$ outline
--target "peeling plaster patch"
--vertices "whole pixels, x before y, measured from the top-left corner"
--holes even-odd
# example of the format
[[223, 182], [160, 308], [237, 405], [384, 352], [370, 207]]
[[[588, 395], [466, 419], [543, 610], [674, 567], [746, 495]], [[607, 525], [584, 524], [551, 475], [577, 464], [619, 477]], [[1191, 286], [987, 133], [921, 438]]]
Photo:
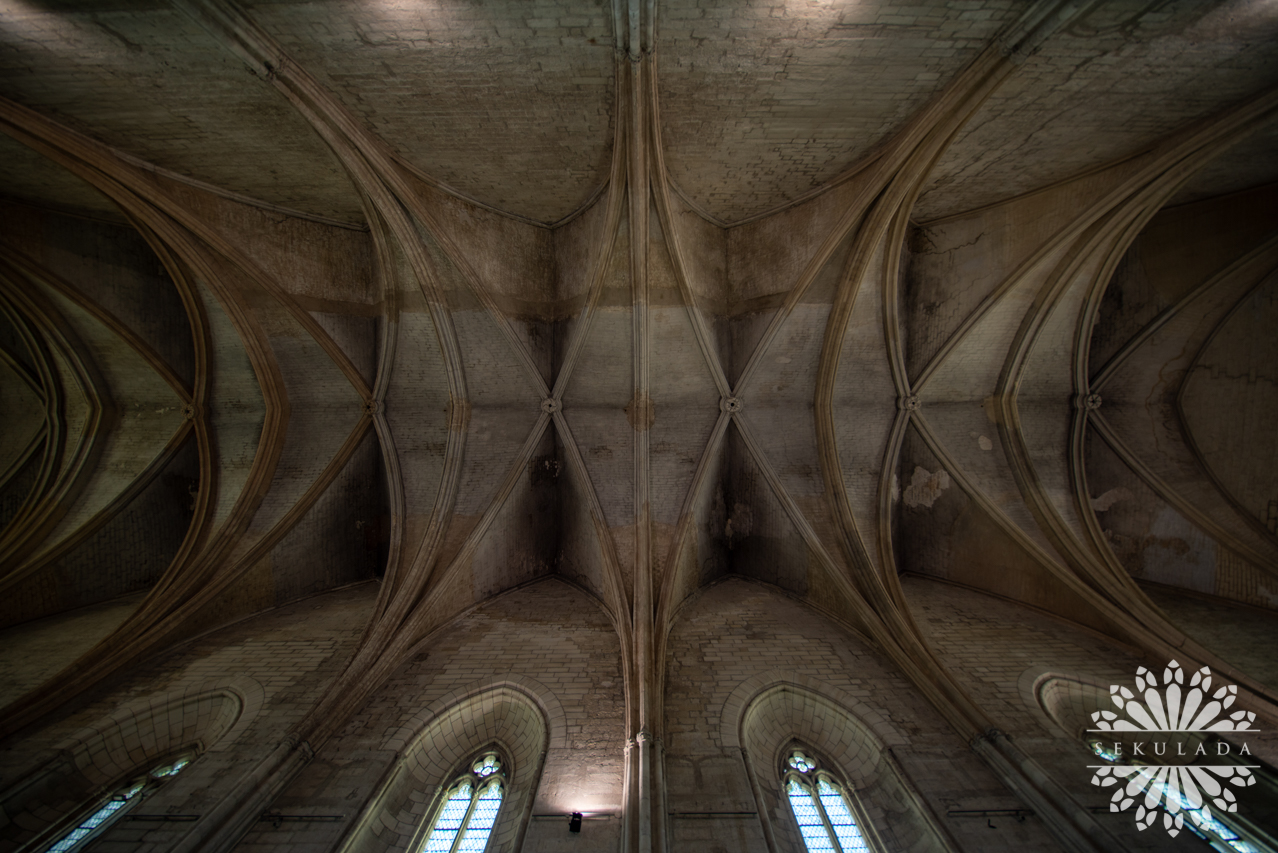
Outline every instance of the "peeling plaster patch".
[[979, 434], [973, 431], [968, 434], [972, 437], [976, 438], [979, 446], [982, 451], [991, 451], [993, 447], [993, 443], [987, 436]]
[[950, 481], [947, 471], [939, 470], [935, 473], [930, 473], [921, 466], [917, 466], [912, 476], [910, 484], [904, 493], [904, 502], [907, 507], [914, 507], [921, 506], [930, 508], [943, 491], [950, 486]]
[[994, 396], [987, 396], [982, 401], [982, 405], [989, 423], [997, 425], [999, 422], [998, 404]]
[[890, 482], [890, 499], [893, 504], [900, 500], [901, 496], [900, 484], [899, 479], [895, 473], [893, 473]]
[[776, 358], [776, 362], [780, 364], [788, 364], [792, 362], [791, 358], [784, 356]]
[[1143, 577], [1158, 582], [1209, 593], [1214, 591], [1217, 556], [1216, 542], [1189, 523], [1173, 510], [1166, 508], [1156, 519], [1143, 545]]
[[1120, 501], [1131, 500], [1134, 496], [1127, 488], [1119, 487], [1107, 491], [1098, 497], [1091, 498], [1091, 505], [1094, 511], [1099, 512], [1103, 512], [1107, 511], [1116, 503]]
[[1278, 607], [1278, 594], [1277, 594], [1270, 590], [1262, 584], [1258, 584], [1257, 588], [1259, 596], [1268, 602], [1271, 607]]

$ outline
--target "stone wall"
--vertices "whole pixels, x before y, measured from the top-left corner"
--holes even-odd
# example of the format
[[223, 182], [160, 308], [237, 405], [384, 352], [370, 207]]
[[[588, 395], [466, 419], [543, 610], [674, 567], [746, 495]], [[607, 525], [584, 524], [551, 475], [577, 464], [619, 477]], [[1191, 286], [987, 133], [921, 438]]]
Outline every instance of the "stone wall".
[[[237, 846], [241, 853], [278, 849], [283, 844], [296, 851], [329, 851], [340, 843], [356, 845], [345, 849], [381, 849], [359, 846], [365, 830], [372, 845], [381, 832], [356, 824], [368, 808], [383, 808], [387, 784], [404, 761], [439, 760], [419, 739], [437, 737], [436, 721], [478, 702], [481, 709], [464, 712], [448, 730], [462, 738], [447, 753], [466, 754], [496, 741], [511, 753], [520, 750], [508, 721], [522, 713], [544, 716], [548, 740], [538, 780], [537, 760], [519, 762], [512, 782], [522, 787], [532, 773], [536, 791], [522, 849], [534, 853], [587, 849], [570, 843], [580, 841], [590, 849], [616, 849], [619, 843], [624, 748], [623, 683], [616, 632], [599, 606], [581, 591], [556, 580], [545, 580], [488, 601], [428, 638], [273, 803], [282, 814], [341, 816], [330, 822], [259, 824]], [[395, 832], [425, 819], [439, 785], [451, 781], [440, 767], [393, 796], [411, 803], [396, 810]], [[495, 712], [492, 689], [512, 689], [523, 697], [517, 704], [538, 709], [534, 712]], [[568, 815], [576, 810], [591, 814], [581, 835], [571, 837], [566, 828]]]
[[[10, 824], [21, 810], [10, 808], [31, 798], [31, 782], [65, 759], [78, 768], [80, 782], [67, 787], [83, 799], [74, 805], [86, 806], [169, 750], [199, 743], [201, 754], [189, 767], [109, 828], [94, 848], [103, 851], [164, 851], [185, 837], [209, 835], [221, 825], [215, 808], [253, 782], [253, 770], [287, 735], [345, 663], [369, 614], [377, 588], [363, 585], [307, 599], [196, 638], [135, 667], [107, 689], [86, 696], [43, 725], [7, 742], [0, 753], [0, 789], [5, 804], [0, 819], [0, 849], [11, 850], [54, 817], [49, 811], [38, 826]], [[200, 709], [212, 711], [224, 693], [240, 707], [213, 737]], [[76, 758], [80, 744], [91, 744], [99, 734], [120, 747], [114, 752], [86, 748], [87, 762]], [[182, 820], [144, 819], [144, 815], [185, 815]], [[147, 730], [166, 733], [148, 737]]]

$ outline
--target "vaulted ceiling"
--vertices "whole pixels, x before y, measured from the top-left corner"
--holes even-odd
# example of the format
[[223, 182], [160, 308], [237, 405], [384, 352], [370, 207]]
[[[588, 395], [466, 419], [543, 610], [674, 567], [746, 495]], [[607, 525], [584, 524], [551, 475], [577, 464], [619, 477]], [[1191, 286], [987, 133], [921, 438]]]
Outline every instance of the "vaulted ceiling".
[[[664, 638], [690, 596], [729, 573], [773, 584], [834, 616], [881, 647], [962, 732], [983, 732], [989, 721], [935, 660], [897, 577], [906, 570], [964, 584], [1066, 616], [1158, 656], [1168, 650], [1231, 671], [1151, 603], [1135, 577], [1263, 605], [1278, 582], [1273, 325], [1278, 213], [1278, 9], [1260, 0], [1225, 2], [700, 2], [42, 2], [0, 2], [0, 217], [0, 387], [4, 388], [0, 611], [7, 626], [143, 590], [143, 603], [67, 659], [74, 682], [37, 672], [10, 692], [0, 731], [9, 732], [159, 646], [256, 611], [357, 581], [380, 578], [379, 602], [353, 662], [309, 718], [306, 737], [320, 743], [419, 642], [486, 598], [553, 574], [587, 589], [615, 624], [625, 654], [630, 731], [659, 727]], [[1265, 703], [1271, 689], [1235, 673]]]

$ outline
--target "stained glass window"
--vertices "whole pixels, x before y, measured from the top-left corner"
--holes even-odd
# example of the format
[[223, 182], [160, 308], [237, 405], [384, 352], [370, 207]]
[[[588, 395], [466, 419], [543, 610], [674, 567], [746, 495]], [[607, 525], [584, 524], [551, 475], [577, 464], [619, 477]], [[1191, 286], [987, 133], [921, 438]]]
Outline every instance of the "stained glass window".
[[133, 805], [150, 794], [163, 781], [176, 775], [194, 759], [194, 753], [184, 753], [176, 758], [166, 762], [135, 778], [115, 791], [93, 811], [79, 821], [74, 827], [60, 835], [44, 849], [45, 853], [70, 853], [79, 849], [94, 837], [98, 835]]
[[1163, 793], [1169, 798], [1175, 799], [1179, 807], [1190, 819], [1184, 822], [1184, 826], [1218, 850], [1242, 853], [1261, 853], [1261, 848], [1243, 838], [1227, 824], [1211, 813], [1210, 809], [1197, 808], [1185, 797], [1181, 791], [1168, 789], [1160, 782], [1155, 781], [1152, 787]]
[[820, 770], [818, 763], [802, 750], [791, 750], [786, 762], [787, 769], [784, 775], [784, 790], [808, 853], [872, 853], [873, 849], [868, 844], [849, 805], [848, 796], [843, 787], [829, 774]]
[[453, 782], [438, 810], [424, 843], [418, 850], [422, 853], [482, 853], [486, 848], [497, 818], [504, 794], [504, 780], [500, 758], [494, 753], [486, 753], [473, 762], [469, 770]]
[[1089, 740], [1089, 746], [1095, 754], [1103, 759], [1112, 763], [1117, 763], [1121, 761], [1121, 756], [1117, 753], [1110, 749], [1100, 740]]
[[[1273, 853], [1275, 849], [1259, 841], [1246, 838], [1233, 826], [1229, 817], [1202, 806], [1195, 807], [1179, 788], [1169, 788], [1160, 781], [1154, 781], [1150, 787], [1155, 796], [1162, 795], [1169, 801], [1174, 801], [1179, 812], [1184, 815], [1183, 827], [1221, 853]], [[1087, 744], [1094, 754], [1109, 762], [1117, 764], [1129, 764], [1124, 756], [1108, 747], [1107, 742], [1093, 738], [1087, 740]]]

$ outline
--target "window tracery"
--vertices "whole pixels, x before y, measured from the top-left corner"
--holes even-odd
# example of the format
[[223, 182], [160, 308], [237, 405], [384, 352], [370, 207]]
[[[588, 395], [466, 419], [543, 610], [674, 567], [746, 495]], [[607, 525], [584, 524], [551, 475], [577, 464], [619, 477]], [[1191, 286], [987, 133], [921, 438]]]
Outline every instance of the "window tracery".
[[430, 829], [421, 845], [415, 849], [420, 853], [484, 853], [497, 819], [505, 792], [505, 774], [500, 756], [496, 752], [487, 751], [470, 763], [469, 769], [455, 778], [449, 786], [430, 824]]
[[874, 853], [853, 813], [854, 793], [827, 772], [801, 748], [793, 748], [789, 752], [782, 778], [782, 786], [808, 853]]

